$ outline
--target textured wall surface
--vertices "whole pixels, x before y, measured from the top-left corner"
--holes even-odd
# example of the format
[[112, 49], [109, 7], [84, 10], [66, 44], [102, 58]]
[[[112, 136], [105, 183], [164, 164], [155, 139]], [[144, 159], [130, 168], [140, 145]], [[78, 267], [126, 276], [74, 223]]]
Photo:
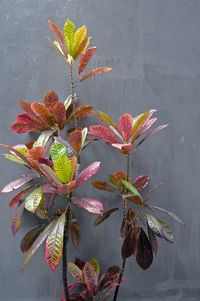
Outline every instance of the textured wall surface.
[[[138, 267], [133, 258], [128, 260], [126, 272], [127, 279], [121, 287], [119, 301], [146, 300], [192, 301], [200, 299], [200, 237], [199, 233], [200, 223], [199, 177], [200, 163], [200, 39], [200, 0], [95, 0], [36, 0], [32, 1], [18, 0], [0, 0], [0, 56], [1, 60], [0, 109], [0, 141], [10, 146], [33, 139], [30, 135], [18, 135], [8, 130], [16, 115], [21, 112], [16, 100], [23, 99], [39, 102], [49, 90], [53, 89], [58, 93], [60, 100], [64, 101], [70, 92], [65, 64], [45, 37], [51, 36], [48, 23], [49, 18], [61, 28], [68, 17], [78, 26], [87, 25], [89, 34], [93, 36], [91, 44], [97, 46], [98, 50], [90, 67], [101, 65], [111, 66], [114, 71], [93, 78], [82, 84], [77, 91], [80, 98], [80, 104], [93, 104], [99, 109], [107, 112], [115, 119], [125, 112], [135, 115], [151, 108], [156, 108], [160, 123], [169, 123], [170, 127], [149, 139], [133, 157], [131, 171], [134, 176], [146, 174], [151, 176], [151, 187], [160, 182], [164, 183], [154, 194], [151, 199], [151, 204], [157, 205], [175, 212], [185, 221], [187, 227], [184, 228], [165, 217], [174, 230], [176, 239], [173, 246], [161, 240], [159, 252], [151, 268], [145, 272]], [[34, 301], [59, 300], [62, 292], [61, 265], [56, 269], [55, 274], [51, 273], [44, 260], [42, 248], [35, 254], [23, 274], [19, 273], [25, 257], [19, 251], [20, 240], [29, 229], [38, 223], [37, 216], [30, 221], [28, 213], [23, 218], [23, 225], [14, 239], [10, 230], [10, 223], [13, 212], [8, 209], [9, 196], [1, 195], [0, 222], [0, 300], [5, 301], [11, 300]], [[89, 261], [93, 256], [101, 262], [101, 270], [105, 271], [109, 265], [120, 264], [120, 243], [119, 238], [120, 214], [116, 214], [94, 230], [92, 224], [94, 217], [77, 208], [77, 216], [82, 229], [83, 242], [81, 249], [75, 252], [70, 243], [69, 259], [73, 260], [73, 255]], [[101, 142], [97, 142], [82, 154], [82, 167], [94, 160], [102, 161], [101, 171], [94, 178], [103, 179], [116, 169], [124, 169], [125, 162], [120, 154]], [[5, 160], [1, 155], [0, 162], [1, 166], [0, 179], [1, 187], [22, 173], [25, 169]], [[119, 205], [119, 200], [108, 193], [99, 192], [87, 184], [81, 188], [81, 194], [87, 196], [95, 195], [96, 199], [103, 200], [105, 209]], [[97, 121], [90, 116], [87, 125]]]

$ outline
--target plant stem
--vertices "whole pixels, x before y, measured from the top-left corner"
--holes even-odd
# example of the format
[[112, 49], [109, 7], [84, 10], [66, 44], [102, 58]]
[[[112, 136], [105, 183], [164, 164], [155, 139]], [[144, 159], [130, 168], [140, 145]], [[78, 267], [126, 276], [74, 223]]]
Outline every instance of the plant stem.
[[75, 102], [74, 91], [74, 87], [73, 72], [73, 66], [71, 63], [70, 68], [70, 73], [71, 89], [72, 97], [73, 109], [74, 119], [75, 129], [77, 129], [77, 120], [75, 112]]
[[69, 207], [70, 201], [68, 201], [68, 205], [66, 213], [65, 217], [66, 216], [64, 229], [63, 246], [63, 282], [65, 297], [66, 301], [70, 301], [69, 296], [68, 284], [67, 277], [67, 251], [68, 233], [69, 226], [70, 212]]
[[[116, 301], [118, 296], [120, 286], [122, 277], [123, 277], [124, 272], [126, 263], [126, 259], [123, 259], [122, 265], [120, 271], [118, 280], [118, 284], [115, 290], [113, 301]], [[123, 210], [123, 215], [124, 215], [123, 217], [125, 221], [125, 224], [126, 232], [128, 227], [126, 212], [127, 212], [127, 201], [128, 200], [124, 199]], [[127, 158], [126, 170], [127, 174], [127, 182], [129, 178], [130, 166], [130, 156], [128, 153]]]

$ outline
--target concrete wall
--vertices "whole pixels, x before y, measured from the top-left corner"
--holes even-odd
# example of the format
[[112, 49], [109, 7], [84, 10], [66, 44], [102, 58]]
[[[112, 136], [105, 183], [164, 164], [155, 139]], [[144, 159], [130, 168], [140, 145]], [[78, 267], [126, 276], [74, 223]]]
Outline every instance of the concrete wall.
[[[158, 254], [151, 268], [144, 272], [136, 264], [133, 258], [129, 259], [125, 275], [127, 279], [121, 287], [119, 301], [144, 300], [191, 300], [200, 300], [200, 261], [199, 252], [200, 246], [199, 225], [200, 202], [199, 198], [200, 136], [199, 138], [200, 109], [200, 0], [98, 0], [94, 1], [86, 0], [33, 0], [0, 0], [0, 48], [1, 66], [0, 113], [0, 141], [10, 146], [32, 140], [32, 135], [18, 135], [8, 130], [16, 115], [22, 113], [16, 100], [42, 101], [44, 95], [53, 88], [63, 102], [70, 93], [70, 88], [65, 64], [45, 37], [51, 35], [48, 24], [48, 18], [62, 28], [65, 21], [69, 17], [78, 27], [86, 23], [89, 34], [93, 36], [91, 44], [97, 46], [98, 50], [90, 67], [107, 65], [114, 69], [108, 74], [98, 76], [82, 84], [77, 90], [81, 104], [92, 104], [99, 109], [108, 113], [116, 120], [125, 112], [135, 115], [152, 108], [157, 109], [158, 123], [169, 123], [170, 127], [152, 137], [135, 153], [131, 166], [131, 172], [134, 176], [146, 174], [151, 176], [150, 187], [160, 182], [164, 183], [152, 196], [151, 203], [175, 212], [186, 222], [185, 228], [165, 217], [175, 231], [175, 244], [171, 245], [164, 241], [160, 241]], [[62, 292], [61, 265], [53, 275], [45, 263], [42, 249], [36, 253], [22, 275], [20, 271], [24, 258], [19, 249], [20, 240], [29, 229], [38, 223], [37, 217], [30, 219], [30, 214], [24, 214], [22, 227], [14, 239], [10, 230], [10, 222], [14, 211], [8, 208], [9, 195], [2, 195], [0, 215], [0, 301], [15, 300], [33, 301], [40, 300], [59, 300]], [[89, 261], [93, 256], [101, 262], [101, 271], [105, 271], [109, 265], [121, 263], [119, 233], [121, 215], [116, 213], [111, 219], [95, 229], [91, 226], [95, 217], [77, 208], [77, 216], [82, 229], [82, 247], [76, 252], [70, 244], [70, 261], [76, 256]], [[101, 169], [94, 179], [104, 179], [116, 169], [124, 169], [125, 161], [120, 154], [101, 142], [97, 142], [82, 154], [82, 167], [94, 160], [102, 161]], [[1, 166], [0, 178], [1, 187], [24, 172], [24, 168], [7, 161], [1, 156], [0, 160]], [[93, 196], [103, 202], [105, 209], [121, 204], [115, 196], [95, 190], [88, 184], [81, 188], [80, 193], [84, 196]], [[86, 124], [97, 122], [90, 116]]]

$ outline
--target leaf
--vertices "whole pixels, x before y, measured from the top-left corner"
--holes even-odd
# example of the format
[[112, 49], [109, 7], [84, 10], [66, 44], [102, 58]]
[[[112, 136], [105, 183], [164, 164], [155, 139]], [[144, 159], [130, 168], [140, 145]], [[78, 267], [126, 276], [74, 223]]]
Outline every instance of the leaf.
[[100, 281], [99, 288], [100, 292], [101, 291], [105, 289], [108, 288], [114, 283], [118, 281], [118, 279], [120, 271], [120, 267], [118, 266], [113, 266], [109, 267], [105, 274], [102, 277]]
[[27, 233], [26, 234], [21, 241], [20, 246], [21, 251], [22, 253], [26, 253], [31, 247], [33, 243], [44, 229], [45, 227], [45, 225], [40, 225], [38, 226], [37, 226], [32, 229]]
[[79, 69], [78, 71], [80, 75], [83, 71], [84, 71], [87, 66], [89, 62], [96, 50], [96, 47], [91, 47], [93, 48], [89, 48], [87, 49], [81, 54], [79, 64]]
[[82, 260], [76, 257], [74, 259], [74, 264], [76, 264], [82, 271], [85, 264], [85, 261]]
[[24, 269], [34, 254], [44, 241], [47, 237], [48, 235], [51, 231], [55, 224], [56, 220], [54, 220], [46, 227], [44, 229], [39, 235], [33, 243], [30, 249], [28, 250], [26, 259], [25, 259], [22, 269], [23, 271]]
[[99, 116], [96, 114], [94, 114], [100, 121], [101, 119], [105, 122], [110, 125], [115, 129], [116, 128], [115, 124], [108, 115], [100, 111], [97, 111], [97, 113], [101, 116]]
[[110, 209], [107, 211], [103, 213], [103, 215], [96, 218], [93, 225], [95, 227], [100, 224], [106, 219], [114, 212], [120, 209], [118, 208], [114, 208]]
[[132, 194], [127, 194], [129, 195], [123, 194], [125, 195], [122, 195], [123, 200], [126, 199], [136, 204], [141, 206], [143, 203], [140, 198], [136, 195]]
[[108, 67], [98, 67], [100, 68], [96, 68], [91, 71], [84, 76], [80, 79], [80, 82], [82, 82], [87, 79], [95, 75], [100, 74], [104, 72], [107, 72], [112, 70], [112, 68]]
[[72, 103], [72, 97], [70, 96], [65, 100], [64, 104], [66, 112]]
[[87, 135], [88, 131], [87, 127], [85, 127], [85, 128], [81, 130], [82, 137], [81, 142], [81, 148], [83, 148]]
[[15, 212], [11, 222], [11, 230], [13, 235], [15, 235], [18, 231], [20, 227], [21, 223], [21, 218], [23, 214], [24, 210], [25, 202], [23, 202], [17, 209]]
[[131, 136], [132, 130], [133, 117], [130, 114], [126, 113], [124, 115], [120, 117], [119, 121], [121, 134], [125, 141], [128, 141]]
[[70, 159], [65, 156], [62, 156], [60, 154], [54, 163], [54, 169], [58, 177], [62, 183], [68, 183], [70, 179], [71, 173], [71, 163]]
[[84, 105], [80, 106], [80, 107], [76, 109], [75, 114], [73, 114], [69, 117], [71, 118], [68, 118], [66, 123], [67, 123], [71, 122], [75, 120], [75, 115], [76, 117], [76, 119], [81, 119], [86, 117], [91, 114], [93, 110], [93, 106], [87, 105]]
[[127, 230], [127, 222], [125, 218], [123, 218], [120, 230], [120, 238], [121, 242], [123, 242], [126, 236]]
[[150, 132], [146, 135], [148, 136], [146, 136], [137, 144], [136, 149], [140, 146], [138, 145], [140, 145], [148, 138], [157, 132], [163, 129], [168, 126], [170, 126], [168, 124], [164, 124], [164, 125], [159, 126], [155, 128]]
[[91, 37], [85, 37], [84, 39], [79, 46], [73, 57], [74, 57], [74, 60], [77, 60], [79, 57], [86, 49], [89, 45]]
[[138, 191], [142, 191], [148, 184], [149, 178], [151, 177], [147, 176], [140, 176], [136, 178], [133, 184], [133, 185]]
[[19, 188], [30, 181], [31, 180], [36, 177], [38, 176], [34, 173], [33, 173], [26, 175], [22, 175], [20, 178], [13, 181], [8, 184], [2, 189], [1, 193], [8, 193]]
[[54, 118], [52, 114], [50, 112], [45, 106], [44, 104], [38, 103], [36, 102], [31, 105], [32, 110], [38, 115], [40, 119], [51, 127], [54, 126], [55, 122]]
[[126, 155], [129, 154], [130, 151], [132, 147], [132, 144], [130, 143], [123, 144], [115, 143], [111, 145], [116, 148], [122, 153]]
[[82, 270], [75, 264], [71, 262], [68, 262], [68, 269], [69, 273], [73, 276], [71, 277], [75, 278], [79, 283], [83, 283]]
[[64, 128], [66, 121], [66, 113], [64, 104], [60, 102], [58, 102], [58, 103], [54, 105], [53, 114], [57, 124], [60, 130], [62, 130]]
[[135, 195], [139, 197], [142, 203], [143, 203], [142, 197], [141, 196], [139, 192], [132, 184], [125, 180], [121, 180], [121, 181], [126, 188]]
[[92, 258], [92, 260], [90, 262], [94, 267], [96, 271], [97, 275], [98, 276], [99, 276], [100, 270], [100, 266], [98, 262], [95, 258]]
[[100, 167], [100, 162], [97, 161], [92, 163], [91, 164], [80, 172], [77, 178], [77, 186], [79, 186], [89, 179], [91, 177], [97, 173]]
[[125, 240], [124, 238], [123, 244], [121, 250], [122, 258], [125, 259], [131, 256], [135, 251], [137, 247], [137, 241], [133, 227], [131, 227], [126, 235]]
[[78, 225], [78, 224], [73, 223], [73, 224], [70, 225], [72, 240], [73, 246], [74, 244], [75, 249], [78, 249], [80, 247], [81, 243], [81, 234], [80, 229]]
[[45, 258], [46, 262], [53, 272], [58, 265], [62, 257], [63, 241], [64, 230], [65, 222], [65, 211], [55, 222], [54, 226], [51, 228], [51, 232], [50, 232], [46, 241], [45, 248]]
[[32, 117], [32, 116], [25, 113], [23, 114], [17, 115], [17, 121], [25, 126], [25, 129], [27, 126], [28, 130], [27, 131], [43, 130], [47, 130], [49, 127], [49, 125], [45, 123], [41, 120], [39, 116], [36, 117], [38, 118]]
[[77, 160], [76, 156], [73, 156], [71, 160], [71, 170], [72, 168], [70, 180], [71, 181], [74, 179], [77, 165]]
[[28, 102], [23, 100], [19, 100], [21, 101], [18, 101], [19, 105], [20, 105], [21, 109], [33, 117], [35, 117], [39, 121], [41, 122], [39, 118], [38, 117], [31, 108], [31, 103]]
[[148, 214], [146, 214], [147, 222], [148, 225], [153, 232], [160, 237], [163, 237], [163, 228], [159, 221], [153, 216]]
[[70, 132], [69, 139], [71, 144], [75, 150], [79, 153], [81, 149], [82, 145], [82, 132], [79, 130], [74, 130], [71, 134]]
[[67, 58], [67, 49], [65, 41], [65, 38], [62, 32], [54, 23], [49, 20], [48, 20], [51, 30], [60, 46], [65, 57]]
[[148, 117], [151, 112], [150, 110], [146, 112], [139, 115], [134, 118], [133, 119], [133, 124], [131, 133], [131, 137], [132, 135], [133, 137], [131, 142], [133, 143], [137, 137], [139, 133], [140, 129], [141, 129], [145, 122], [145, 121]]
[[142, 228], [141, 228], [137, 244], [137, 248], [136, 261], [141, 268], [145, 270], [149, 268], [151, 265], [153, 261], [153, 257], [152, 250], [150, 243], [146, 234], [143, 230]]
[[36, 169], [39, 169], [39, 159], [42, 158], [43, 158], [45, 149], [43, 148], [45, 147], [36, 147], [32, 148], [32, 149], [28, 151], [27, 156], [28, 161], [30, 162], [32, 167]]
[[147, 223], [148, 232], [149, 236], [149, 239], [151, 246], [153, 254], [154, 254], [156, 255], [158, 251], [158, 243], [156, 235], [151, 229]]
[[83, 26], [79, 28], [78, 28], [74, 35], [74, 38], [71, 52], [71, 56], [74, 58], [75, 58], [75, 54], [80, 45], [84, 39], [87, 33], [87, 29], [85, 25]]
[[25, 162], [28, 164], [26, 165], [30, 165], [30, 164], [25, 155], [24, 155], [19, 151], [13, 147], [11, 147], [4, 145], [0, 144], [1, 146], [8, 150], [13, 154], [14, 152], [14, 154]]
[[50, 150], [51, 158], [53, 162], [54, 163], [60, 155], [61, 156], [66, 156], [67, 158], [67, 153], [66, 149], [64, 145], [60, 143], [54, 142]]
[[170, 228], [169, 225], [168, 225], [159, 219], [158, 220], [161, 225], [162, 225], [163, 229], [162, 234], [163, 234], [163, 238], [172, 243], [174, 242], [174, 237], [173, 233], [172, 233]]
[[24, 124], [17, 121], [15, 121], [10, 127], [9, 129], [16, 132], [16, 133], [21, 134], [33, 131], [42, 130], [41, 127], [30, 122], [29, 124]]
[[51, 129], [46, 131], [45, 131], [41, 133], [37, 140], [34, 142], [33, 147], [46, 147], [47, 144], [50, 138], [55, 132], [56, 131]]
[[95, 181], [90, 183], [96, 188], [100, 190], [102, 190], [115, 193], [119, 194], [118, 190], [117, 190], [106, 182], [104, 181]]
[[114, 143], [119, 143], [118, 139], [114, 136], [115, 135], [111, 133], [110, 130], [103, 126], [99, 125], [95, 126], [90, 126], [89, 128], [92, 133], [96, 136], [103, 139], [107, 142], [111, 144]]
[[153, 206], [154, 209], [157, 209], [163, 212], [164, 212], [170, 216], [175, 220], [183, 225], [184, 225], [184, 223], [178, 216], [173, 213], [169, 211], [156, 206]]
[[87, 288], [89, 292], [90, 297], [96, 295], [98, 288], [98, 276], [94, 266], [91, 263], [87, 262], [86, 263], [83, 269], [83, 273], [85, 282], [87, 286]]
[[73, 150], [71, 146], [67, 141], [60, 137], [55, 137], [55, 140], [56, 142], [61, 144], [65, 146], [67, 152], [67, 156], [70, 160], [72, 158], [74, 154], [73, 155]]
[[158, 184], [152, 188], [150, 192], [148, 194], [145, 199], [145, 202], [149, 199], [153, 191], [157, 189], [162, 183], [160, 183]]
[[36, 210], [39, 205], [41, 200], [42, 200], [43, 194], [43, 189], [41, 185], [40, 187], [39, 187], [34, 190], [26, 197], [25, 204], [25, 208], [29, 211], [33, 213], [35, 213]]
[[47, 165], [45, 164], [39, 164], [40, 169], [41, 171], [47, 178], [51, 184], [56, 186], [60, 184], [62, 184], [62, 183], [55, 172]]
[[17, 163], [26, 165], [26, 163], [21, 159], [14, 155], [8, 154], [4, 154], [5, 158], [9, 160]]
[[65, 40], [67, 47], [68, 52], [71, 56], [72, 54], [72, 47], [74, 39], [74, 35], [76, 31], [76, 29], [73, 23], [68, 19], [67, 20], [64, 26], [64, 31], [63, 29], [64, 33]]
[[9, 206], [11, 210], [21, 199], [33, 186], [28, 186], [30, 187], [27, 187], [21, 191], [16, 195], [13, 197], [9, 203]]
[[54, 90], [51, 90], [45, 95], [44, 100], [44, 104], [47, 109], [52, 112], [54, 111], [54, 107], [59, 101], [58, 96]]
[[102, 215], [103, 207], [102, 203], [97, 200], [92, 199], [88, 198], [83, 198], [73, 197], [72, 199], [73, 203], [79, 207], [84, 209], [93, 214], [98, 214]]

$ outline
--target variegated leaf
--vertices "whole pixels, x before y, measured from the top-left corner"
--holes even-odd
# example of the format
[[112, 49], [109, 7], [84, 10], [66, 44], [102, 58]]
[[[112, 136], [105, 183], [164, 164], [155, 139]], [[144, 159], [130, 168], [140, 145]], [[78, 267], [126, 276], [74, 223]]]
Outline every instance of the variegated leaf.
[[167, 127], [168, 126], [170, 125], [167, 124], [162, 125], [157, 127], [147, 134], [147, 136], [146, 136], [137, 144], [136, 149], [148, 138], [157, 132]]
[[67, 119], [66, 123], [67, 123], [71, 122], [75, 120], [75, 118], [77, 119], [81, 119], [86, 117], [91, 114], [93, 110], [93, 106], [87, 105], [84, 105], [80, 106], [80, 107], [76, 109], [75, 114], [73, 114], [70, 116], [71, 117]]
[[32, 110], [37, 114], [40, 119], [51, 127], [54, 126], [55, 122], [54, 118], [52, 114], [50, 112], [46, 107], [44, 104], [38, 103], [36, 102], [31, 105]]
[[42, 132], [38, 138], [34, 143], [32, 147], [46, 147], [48, 142], [50, 138], [55, 132], [56, 131], [51, 129], [43, 132]]
[[71, 55], [74, 59], [77, 50], [84, 39], [87, 33], [87, 29], [85, 25], [83, 25], [83, 26], [77, 29], [74, 35], [73, 43], [71, 53]]
[[54, 108], [54, 107], [59, 101], [58, 96], [54, 90], [51, 90], [45, 95], [44, 100], [44, 104], [47, 109], [52, 112], [53, 112]]
[[167, 214], [173, 218], [175, 220], [183, 225], [184, 225], [184, 222], [175, 214], [169, 211], [164, 209], [157, 206], [153, 206], [154, 209], [157, 209]]
[[5, 158], [16, 163], [27, 165], [27, 163], [23, 161], [23, 160], [16, 156], [11, 154], [4, 154]]
[[82, 82], [87, 79], [95, 75], [110, 71], [113, 69], [109, 67], [100, 67], [98, 68], [97, 68], [91, 71], [84, 76], [80, 79], [80, 82]]
[[93, 55], [96, 50], [96, 47], [91, 47], [93, 48], [89, 48], [84, 51], [81, 55], [79, 63], [79, 74], [80, 74], [84, 71]]
[[134, 118], [133, 119], [133, 125], [131, 133], [132, 139], [132, 143], [136, 140], [139, 133], [139, 132], [144, 124], [145, 121], [148, 117], [150, 113], [150, 110], [146, 112], [137, 116]]
[[28, 250], [26, 259], [25, 260], [22, 269], [23, 270], [26, 266], [34, 254], [41, 245], [45, 240], [53, 228], [56, 222], [56, 220], [54, 220], [46, 227], [44, 229], [39, 235], [33, 243], [30, 249]]
[[98, 126], [90, 126], [89, 128], [92, 133], [96, 136], [103, 139], [107, 142], [111, 144], [114, 143], [119, 143], [118, 139], [117, 139], [111, 131], [105, 127], [100, 125], [96, 125]]
[[76, 223], [70, 225], [70, 226], [72, 241], [72, 242], [76, 250], [77, 249], [80, 247], [81, 241], [81, 234], [80, 229], [78, 225], [79, 224], [74, 224]]
[[58, 265], [60, 261], [62, 256], [63, 242], [64, 229], [65, 221], [65, 211], [56, 221], [50, 232], [46, 241], [45, 250], [45, 258], [46, 262], [53, 272]]
[[21, 218], [23, 214], [24, 210], [25, 202], [23, 202], [17, 209], [15, 212], [11, 222], [11, 230], [13, 235], [15, 235], [18, 231], [21, 224]]
[[41, 185], [40, 187], [39, 187], [34, 190], [26, 197], [25, 204], [25, 208], [29, 211], [33, 213], [35, 213], [36, 210], [39, 205], [41, 200], [42, 200], [43, 194], [43, 189]]
[[126, 188], [135, 195], [139, 197], [142, 203], [143, 203], [143, 201], [142, 197], [139, 192], [132, 184], [125, 180], [121, 180], [121, 181]]
[[107, 288], [108, 288], [114, 283], [118, 281], [118, 279], [120, 271], [120, 267], [118, 266], [112, 266], [110, 267], [109, 267], [105, 274], [102, 277], [100, 281], [99, 288], [100, 291], [102, 291], [106, 289]]
[[100, 162], [94, 162], [92, 163], [87, 167], [80, 172], [77, 178], [77, 186], [79, 186], [89, 179], [91, 177], [96, 174], [100, 167]]
[[151, 245], [147, 236], [143, 229], [141, 228], [137, 244], [137, 248], [136, 261], [141, 268], [145, 270], [149, 268], [151, 265], [153, 261], [153, 255]]
[[79, 207], [84, 209], [93, 214], [98, 214], [102, 215], [103, 207], [102, 203], [100, 201], [88, 198], [83, 198], [73, 197], [72, 199], [73, 203]]
[[151, 177], [147, 176], [141, 176], [137, 177], [134, 181], [133, 185], [138, 191], [142, 191], [148, 184], [149, 178]]
[[60, 130], [62, 130], [64, 128], [66, 121], [66, 113], [64, 104], [60, 102], [58, 102], [58, 103], [54, 105], [53, 114], [57, 124]]
[[33, 186], [28, 186], [30, 187], [27, 187], [21, 191], [16, 195], [13, 197], [9, 203], [9, 206], [11, 210], [21, 199]]
[[58, 177], [62, 183], [68, 183], [70, 179], [71, 175], [71, 163], [70, 159], [65, 156], [62, 156], [60, 154], [54, 163], [54, 169]]
[[82, 145], [82, 132], [79, 130], [74, 130], [71, 134], [70, 132], [69, 139], [71, 144], [75, 150], [79, 153], [81, 149]]
[[152, 231], [148, 224], [147, 225], [149, 237], [149, 239], [151, 246], [153, 254], [154, 254], [156, 255], [158, 251], [158, 243], [156, 234]]
[[100, 270], [100, 266], [98, 262], [95, 258], [92, 258], [92, 260], [90, 262], [94, 267], [96, 271], [97, 275], [98, 276], [99, 276]]
[[90, 183], [96, 188], [100, 190], [102, 190], [115, 193], [119, 194], [119, 191], [107, 183], [108, 182], [102, 181], [95, 181]]
[[72, 276], [74, 278], [80, 283], [83, 283], [83, 274], [81, 269], [75, 264], [71, 262], [68, 262], [68, 270], [69, 272]]
[[87, 262], [86, 263], [83, 269], [83, 273], [85, 282], [87, 286], [87, 288], [89, 292], [90, 297], [96, 295], [98, 288], [98, 276], [96, 271], [94, 267], [91, 263]]
[[60, 155], [61, 156], [66, 156], [67, 158], [67, 153], [66, 149], [64, 145], [60, 143], [54, 142], [53, 145], [52, 145], [50, 150], [51, 158], [53, 162], [54, 163]]
[[2, 189], [1, 193], [8, 193], [19, 188], [30, 181], [31, 180], [36, 177], [37, 177], [37, 174], [36, 173], [32, 173], [27, 175], [22, 175], [20, 178], [13, 181], [8, 184]]
[[68, 19], [67, 20], [64, 26], [64, 31], [63, 29], [64, 33], [65, 40], [67, 47], [68, 52], [71, 56], [72, 54], [72, 47], [74, 39], [74, 35], [76, 31], [76, 29], [73, 23]]
[[40, 170], [47, 178], [50, 183], [55, 186], [60, 185], [58, 184], [62, 184], [61, 180], [59, 178], [52, 168], [49, 166], [45, 164], [39, 164]]
[[89, 45], [91, 37], [85, 37], [84, 39], [79, 46], [74, 55], [73, 57], [75, 59], [73, 60], [77, 60], [79, 57], [85, 50]]
[[126, 113], [124, 115], [120, 117], [119, 121], [121, 134], [125, 141], [128, 141], [131, 136], [132, 130], [133, 117], [130, 114]]
[[93, 227], [95, 227], [100, 224], [106, 219], [114, 212], [120, 209], [118, 208], [114, 208], [110, 209], [107, 211], [103, 213], [103, 215], [96, 218], [93, 225], [95, 226]]
[[48, 20], [51, 30], [60, 46], [65, 57], [67, 58], [67, 46], [66, 48], [65, 38], [62, 32], [52, 21]]

